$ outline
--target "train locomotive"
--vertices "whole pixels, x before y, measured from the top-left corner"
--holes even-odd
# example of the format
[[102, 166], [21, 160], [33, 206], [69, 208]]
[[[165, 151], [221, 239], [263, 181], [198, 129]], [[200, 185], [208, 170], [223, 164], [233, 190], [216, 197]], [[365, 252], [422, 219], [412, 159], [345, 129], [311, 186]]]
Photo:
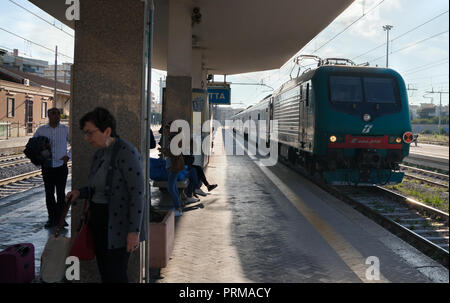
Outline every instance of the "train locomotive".
[[[240, 120], [244, 123], [250, 119], [257, 123], [270, 120], [278, 120], [278, 136], [276, 140], [270, 138], [271, 129], [268, 122], [264, 139], [271, 144], [278, 144], [279, 157], [295, 165], [301, 166], [311, 175], [319, 175], [328, 183], [334, 185], [351, 185], [366, 186], [402, 183], [404, 173], [399, 171], [399, 165], [409, 153], [410, 144], [413, 140], [411, 129], [407, 91], [402, 76], [392, 69], [356, 65], [348, 59], [320, 59], [317, 68], [311, 69], [283, 84], [280, 88], [257, 104], [235, 115], [232, 120]], [[248, 136], [249, 127], [243, 129], [243, 135]]]

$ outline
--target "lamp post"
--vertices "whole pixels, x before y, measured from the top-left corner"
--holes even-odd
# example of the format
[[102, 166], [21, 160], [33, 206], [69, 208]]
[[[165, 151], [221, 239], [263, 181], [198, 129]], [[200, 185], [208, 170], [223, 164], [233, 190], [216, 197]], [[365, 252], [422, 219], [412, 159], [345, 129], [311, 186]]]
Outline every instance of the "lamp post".
[[394, 27], [391, 25], [385, 25], [384, 27], [383, 25], [383, 29], [387, 32], [387, 41], [386, 58], [386, 68], [388, 68], [388, 64], [389, 48], [389, 31]]

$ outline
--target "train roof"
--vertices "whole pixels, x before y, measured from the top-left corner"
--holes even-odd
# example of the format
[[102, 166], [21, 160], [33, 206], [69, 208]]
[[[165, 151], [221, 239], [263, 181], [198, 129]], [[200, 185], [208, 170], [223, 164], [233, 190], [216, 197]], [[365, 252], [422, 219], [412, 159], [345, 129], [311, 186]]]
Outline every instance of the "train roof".
[[381, 74], [398, 74], [395, 70], [388, 68], [373, 66], [350, 65], [336, 64], [326, 64], [313, 69], [308, 69], [304, 71], [301, 75], [288, 81], [283, 84], [271, 94], [270, 94], [257, 103], [248, 107], [244, 110], [234, 116], [242, 114], [251, 110], [259, 105], [263, 103], [269, 98], [274, 95], [278, 94], [285, 90], [287, 90], [301, 83], [313, 78], [316, 73], [330, 71], [354, 71], [359, 72], [376, 71]]

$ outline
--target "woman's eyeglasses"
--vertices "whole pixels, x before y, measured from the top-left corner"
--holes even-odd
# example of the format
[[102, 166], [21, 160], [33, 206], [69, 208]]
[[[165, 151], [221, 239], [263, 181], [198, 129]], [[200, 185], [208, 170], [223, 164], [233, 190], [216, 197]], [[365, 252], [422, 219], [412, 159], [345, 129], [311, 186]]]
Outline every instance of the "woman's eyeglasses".
[[95, 129], [91, 131], [87, 130], [89, 131], [83, 131], [83, 134], [88, 137], [92, 137], [92, 136], [95, 132], [99, 131], [99, 129]]

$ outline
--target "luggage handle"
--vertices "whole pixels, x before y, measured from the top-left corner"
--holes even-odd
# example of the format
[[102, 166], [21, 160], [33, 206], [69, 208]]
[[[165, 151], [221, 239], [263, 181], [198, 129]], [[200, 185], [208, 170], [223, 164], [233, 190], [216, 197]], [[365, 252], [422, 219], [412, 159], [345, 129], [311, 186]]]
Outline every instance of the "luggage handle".
[[[88, 220], [87, 221], [88, 207], [88, 200], [85, 200], [84, 204], [83, 205], [82, 215], [81, 216], [79, 225], [76, 231], [79, 232], [80, 232], [83, 225], [84, 224], [86, 224]], [[84, 220], [83, 218], [84, 216]]]
[[62, 214], [55, 232], [55, 238], [58, 237], [61, 230], [63, 226], [65, 219], [70, 208], [72, 204], [72, 198], [67, 202], [66, 206], [65, 206]]
[[16, 249], [18, 250], [16, 250], [20, 255], [21, 257], [23, 257], [27, 256], [30, 251], [30, 248], [27, 246], [22, 246]]

